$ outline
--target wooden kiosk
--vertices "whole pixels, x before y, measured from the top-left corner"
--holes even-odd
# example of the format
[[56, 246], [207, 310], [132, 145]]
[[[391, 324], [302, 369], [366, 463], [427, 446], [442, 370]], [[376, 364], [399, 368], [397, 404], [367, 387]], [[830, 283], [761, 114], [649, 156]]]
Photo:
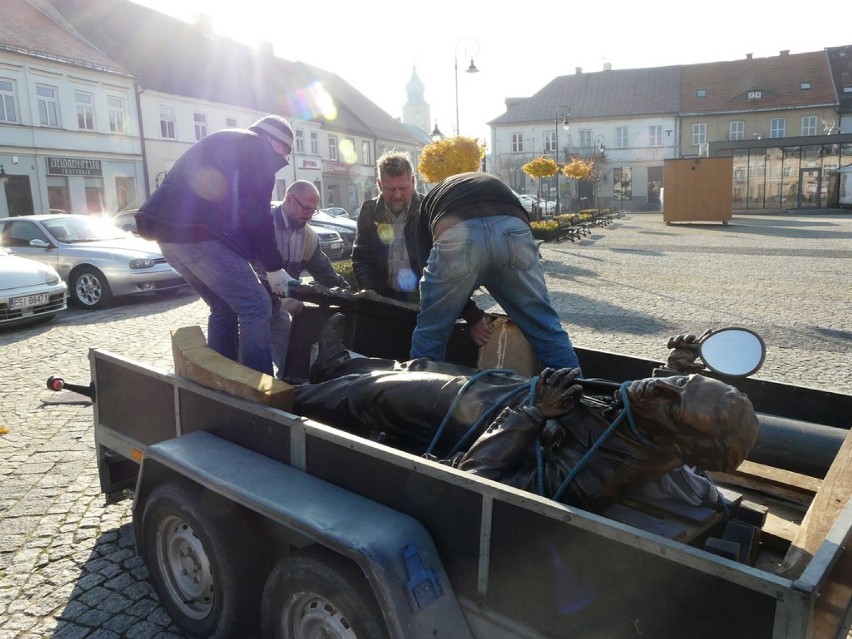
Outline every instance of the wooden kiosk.
[[733, 158], [729, 157], [709, 158], [700, 157], [691, 159], [673, 159], [664, 161], [664, 186], [663, 219], [668, 224], [673, 222], [721, 221], [724, 225], [732, 218], [732, 174]]

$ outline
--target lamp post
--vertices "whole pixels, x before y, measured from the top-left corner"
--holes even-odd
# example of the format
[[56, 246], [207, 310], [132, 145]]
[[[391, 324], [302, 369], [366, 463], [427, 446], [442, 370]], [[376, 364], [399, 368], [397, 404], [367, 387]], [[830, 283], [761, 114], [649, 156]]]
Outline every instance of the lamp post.
[[466, 42], [473, 45], [473, 51], [469, 51], [468, 46], [464, 46], [464, 57], [470, 56], [470, 64], [465, 73], [476, 73], [480, 70], [475, 66], [473, 58], [478, 52], [479, 46], [477, 41], [469, 38], [463, 38], [456, 43], [454, 58], [455, 97], [456, 123], [456, 135], [460, 135], [459, 116], [458, 78], [458, 62], [459, 46]]
[[[559, 135], [558, 133], [560, 125], [560, 113], [562, 113], [563, 120], [561, 124], [562, 128], [567, 131], [569, 127], [568, 117], [571, 113], [570, 106], [562, 105], [556, 108], [555, 125], [555, 155], [557, 164], [558, 166], [560, 161], [559, 154]], [[559, 183], [559, 170], [557, 170], [556, 177], [556, 214], [561, 213]]]
[[431, 134], [431, 138], [432, 142], [436, 142], [440, 140], [445, 139], [443, 133], [439, 130], [438, 125], [436, 120], [435, 126]]
[[[593, 145], [593, 153], [599, 158], [603, 158], [605, 151], [605, 139], [603, 135], [599, 135], [594, 138]], [[594, 205], [597, 210], [599, 207], [599, 179], [602, 172], [595, 162], [595, 170], [596, 178], [594, 182], [594, 192], [595, 200]]]
[[7, 183], [9, 179], [9, 175], [7, 174], [3, 165], [0, 165], [0, 184], [5, 184]]

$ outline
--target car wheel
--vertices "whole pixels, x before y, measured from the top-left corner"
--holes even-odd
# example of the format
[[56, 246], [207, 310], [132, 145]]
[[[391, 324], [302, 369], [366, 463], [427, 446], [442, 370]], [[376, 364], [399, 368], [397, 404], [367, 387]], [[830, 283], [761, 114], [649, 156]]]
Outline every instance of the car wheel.
[[88, 309], [99, 309], [108, 307], [112, 302], [113, 296], [105, 275], [93, 267], [85, 266], [73, 271], [70, 284], [70, 300], [76, 305]]
[[239, 636], [249, 628], [256, 628], [259, 621], [259, 603], [262, 581], [257, 572], [257, 554], [252, 544], [255, 538], [244, 516], [233, 503], [193, 486], [177, 483], [166, 483], [155, 489], [145, 505], [142, 524], [143, 538], [142, 550], [153, 584], [161, 602], [177, 625], [191, 636], [218, 639]]
[[273, 570], [266, 582], [262, 602], [263, 636], [272, 639], [309, 639], [315, 637], [334, 639], [386, 639], [388, 635], [382, 615], [368, 582], [355, 564], [323, 548], [317, 548], [295, 554], [282, 560]]

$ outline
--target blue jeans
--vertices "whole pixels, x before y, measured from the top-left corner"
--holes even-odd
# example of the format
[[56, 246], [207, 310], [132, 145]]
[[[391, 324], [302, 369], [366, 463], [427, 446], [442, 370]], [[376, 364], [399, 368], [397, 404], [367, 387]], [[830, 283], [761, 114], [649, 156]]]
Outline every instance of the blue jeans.
[[435, 240], [420, 282], [421, 308], [412, 338], [411, 358], [425, 357], [437, 361], [444, 360], [447, 342], [453, 326], [466, 302], [478, 286], [484, 286], [528, 340], [544, 366], [556, 368], [574, 368], [579, 366], [579, 361], [567, 332], [563, 328], [558, 315], [551, 305], [542, 268], [538, 258], [538, 249], [528, 224], [514, 216], [491, 216], [463, 221], [447, 229]]
[[268, 292], [260, 283], [251, 265], [225, 244], [217, 240], [195, 243], [159, 243], [160, 249], [170, 265], [183, 276], [210, 308], [207, 339], [210, 348], [224, 356], [263, 373], [272, 374], [272, 358], [270, 340], [271, 301]]

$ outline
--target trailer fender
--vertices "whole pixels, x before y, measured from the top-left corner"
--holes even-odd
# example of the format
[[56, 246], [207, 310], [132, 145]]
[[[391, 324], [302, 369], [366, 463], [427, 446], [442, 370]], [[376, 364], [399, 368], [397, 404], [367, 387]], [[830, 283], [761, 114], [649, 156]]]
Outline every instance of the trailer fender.
[[163, 478], [178, 475], [301, 535], [357, 564], [367, 579], [383, 613], [390, 636], [408, 639], [451, 637], [462, 639], [472, 637], [439, 555], [428, 532], [416, 519], [207, 432], [195, 432], [150, 446], [146, 449], [140, 469], [134, 503], [134, 529], [138, 547], [144, 547], [141, 524], [146, 498]]

